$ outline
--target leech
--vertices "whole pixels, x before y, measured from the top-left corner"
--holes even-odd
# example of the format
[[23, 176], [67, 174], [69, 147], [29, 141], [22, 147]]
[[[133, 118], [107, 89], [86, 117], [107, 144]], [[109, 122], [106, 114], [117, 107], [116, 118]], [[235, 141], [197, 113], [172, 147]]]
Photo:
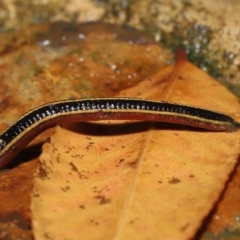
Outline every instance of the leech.
[[191, 106], [183, 105], [167, 102], [128, 98], [98, 98], [92, 99], [69, 100], [50, 103], [36, 108], [29, 112], [18, 120], [4, 132], [0, 136], [0, 169], [8, 163], [35, 137], [46, 129], [62, 123], [107, 120], [136, 120], [173, 123], [197, 127], [214, 131], [232, 131], [240, 128], [240, 123], [236, 121], [232, 118], [224, 114], [209, 110]]

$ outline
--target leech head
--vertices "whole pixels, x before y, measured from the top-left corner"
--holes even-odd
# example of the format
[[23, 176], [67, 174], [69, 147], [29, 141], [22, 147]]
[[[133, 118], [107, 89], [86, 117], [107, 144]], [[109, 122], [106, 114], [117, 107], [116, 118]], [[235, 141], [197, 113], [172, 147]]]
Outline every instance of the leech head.
[[240, 128], [240, 123], [234, 120], [231, 122], [231, 124], [232, 128], [228, 130], [230, 131], [228, 132], [233, 132], [239, 130]]

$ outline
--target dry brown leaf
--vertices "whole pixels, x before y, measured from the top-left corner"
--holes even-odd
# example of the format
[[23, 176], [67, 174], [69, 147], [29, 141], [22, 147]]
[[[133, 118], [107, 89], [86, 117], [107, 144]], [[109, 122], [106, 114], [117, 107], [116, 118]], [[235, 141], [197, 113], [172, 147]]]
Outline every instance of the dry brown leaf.
[[[35, 188], [33, 193], [32, 206], [34, 237], [38, 239], [50, 238], [55, 239], [172, 239], [189, 239], [194, 236], [205, 216], [209, 213], [220, 194], [237, 160], [240, 150], [240, 133], [209, 132], [191, 128], [158, 123], [136, 123], [124, 126], [107, 126], [88, 124], [80, 124], [80, 129], [72, 131], [58, 127], [50, 142], [45, 144], [39, 171], [35, 181]], [[212, 78], [188, 62], [182, 62], [178, 67], [168, 66], [157, 74], [121, 94], [125, 96], [134, 96], [161, 100], [161, 96], [170, 101], [194, 105], [221, 111], [236, 118], [239, 107], [238, 99]], [[171, 84], [166, 83], [170, 75]]]

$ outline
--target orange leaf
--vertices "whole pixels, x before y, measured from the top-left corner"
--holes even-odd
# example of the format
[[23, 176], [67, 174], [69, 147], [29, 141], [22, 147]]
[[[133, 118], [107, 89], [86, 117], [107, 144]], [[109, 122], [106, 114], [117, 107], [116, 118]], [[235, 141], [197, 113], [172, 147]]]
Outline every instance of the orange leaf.
[[[35, 188], [33, 194], [32, 207], [34, 235], [36, 239], [41, 239], [45, 236], [57, 239], [164, 239], [188, 239], [194, 236], [205, 216], [209, 213], [220, 194], [238, 158], [240, 149], [240, 133], [213, 132], [203, 131], [185, 126], [157, 123], [136, 123], [115, 125], [89, 124], [79, 124], [80, 129], [69, 130], [57, 127], [55, 135], [44, 146], [39, 172], [35, 180]], [[208, 108], [226, 113], [236, 118], [239, 107], [238, 99], [212, 78], [188, 62], [181, 58], [176, 66], [168, 66], [158, 73], [134, 87], [121, 93], [122, 96], [134, 96], [160, 100], [162, 95], [165, 100]]]

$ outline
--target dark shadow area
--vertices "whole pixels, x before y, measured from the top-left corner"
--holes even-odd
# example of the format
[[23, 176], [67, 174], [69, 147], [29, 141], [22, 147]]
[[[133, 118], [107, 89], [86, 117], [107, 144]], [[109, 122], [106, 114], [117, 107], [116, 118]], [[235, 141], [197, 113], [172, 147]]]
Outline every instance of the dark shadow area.
[[[176, 131], [180, 131], [203, 132], [210, 132], [210, 130], [207, 130], [189, 126], [169, 123], [157, 122], [147, 122], [145, 121], [120, 123], [116, 123], [115, 124], [113, 120], [110, 124], [107, 123], [91, 122], [73, 123], [64, 125], [63, 127], [71, 131], [84, 134], [91, 136], [102, 136], [125, 135], [135, 133], [143, 132], [149, 129], [154, 129], [162, 131], [172, 130]], [[11, 169], [17, 166], [22, 163], [28, 162], [35, 158], [39, 157], [43, 143], [42, 143], [29, 147], [28, 147], [23, 150], [9, 163], [5, 167], [5, 169]]]
[[28, 162], [35, 158], [39, 157], [41, 153], [41, 150], [43, 143], [35, 145], [26, 148], [19, 153], [12, 161], [7, 164], [4, 168], [10, 169], [14, 168], [22, 163]]
[[135, 133], [147, 131], [149, 128], [164, 131], [174, 130], [175, 131], [180, 131], [203, 132], [212, 132], [214, 131], [204, 129], [200, 129], [200, 128], [183, 125], [169, 123], [157, 122], [145, 122], [147, 121], [141, 122], [142, 121], [136, 122], [131, 122], [116, 124], [113, 121], [109, 124], [104, 124], [95, 122], [73, 123], [66, 125], [63, 127], [71, 131], [89, 135], [93, 136], [114, 135], [122, 135]]
[[15, 221], [13, 222], [21, 228], [21, 229], [28, 230], [30, 229], [30, 225], [28, 220], [27, 222], [26, 219], [18, 212], [12, 212], [0, 217], [0, 222], [3, 223]]

